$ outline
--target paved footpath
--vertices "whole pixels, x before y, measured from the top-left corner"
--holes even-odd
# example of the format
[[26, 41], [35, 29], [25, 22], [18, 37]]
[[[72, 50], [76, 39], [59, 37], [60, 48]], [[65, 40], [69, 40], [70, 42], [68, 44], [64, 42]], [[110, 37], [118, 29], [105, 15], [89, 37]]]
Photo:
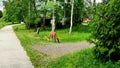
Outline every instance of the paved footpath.
[[20, 42], [16, 36], [16, 35], [13, 30], [12, 27], [13, 26], [7, 26], [1, 29], [0, 30], [0, 68], [34, 68], [34, 67], [31, 62], [25, 51], [21, 45]]

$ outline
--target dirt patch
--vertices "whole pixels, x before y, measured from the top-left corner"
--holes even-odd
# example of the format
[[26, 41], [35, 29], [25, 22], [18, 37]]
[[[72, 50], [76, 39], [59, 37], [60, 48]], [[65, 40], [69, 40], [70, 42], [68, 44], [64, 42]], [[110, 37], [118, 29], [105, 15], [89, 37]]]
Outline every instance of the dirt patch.
[[86, 42], [74, 43], [67, 43], [53, 44], [45, 46], [38, 46], [38, 45], [31, 47], [34, 49], [49, 55], [60, 56], [73, 52], [75, 52], [75, 51], [84, 49], [89, 48], [94, 46], [94, 45], [89, 43], [85, 41]]

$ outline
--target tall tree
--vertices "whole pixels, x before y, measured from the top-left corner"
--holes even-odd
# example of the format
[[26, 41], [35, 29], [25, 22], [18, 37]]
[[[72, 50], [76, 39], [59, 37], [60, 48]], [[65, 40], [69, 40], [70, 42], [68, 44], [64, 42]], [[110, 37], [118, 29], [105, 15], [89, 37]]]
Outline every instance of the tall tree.
[[[25, 14], [24, 19], [26, 20], [24, 20], [27, 28], [29, 29], [32, 28], [36, 28], [36, 24], [38, 23], [38, 19], [39, 15], [38, 17], [37, 14], [36, 1], [34, 0], [26, 0], [24, 1], [29, 3], [23, 5], [26, 6], [22, 8], [25, 8], [27, 13]], [[24, 9], [24, 11], [25, 11], [25, 10]]]
[[83, 20], [83, 16], [85, 12], [84, 11], [84, 0], [74, 0], [74, 13], [73, 18], [74, 22], [73, 20], [74, 24], [75, 25], [81, 24]]
[[52, 26], [52, 31], [55, 31], [55, 18], [57, 17], [55, 17], [56, 5], [56, 0], [54, 0], [54, 4], [53, 11], [53, 17], [51, 22]]
[[64, 26], [65, 24], [67, 19], [66, 12], [67, 14], [67, 9], [66, 9], [68, 2], [67, 0], [64, 0], [64, 15], [63, 22], [62, 22]]
[[42, 24], [44, 31], [45, 29], [45, 22], [47, 10], [45, 7], [46, 4], [47, 6], [47, 2], [50, 2], [46, 0], [44, 0], [43, 13], [43, 19], [42, 23], [44, 24]]
[[73, 14], [74, 4], [74, 0], [71, 0], [71, 15], [70, 28], [69, 33], [70, 35], [72, 31], [73, 21]]
[[120, 18], [120, 9], [119, 11], [120, 7], [118, 6], [120, 6], [119, 2], [120, 4], [120, 1], [118, 0], [110, 0], [110, 1], [107, 5], [99, 4], [96, 9], [97, 9], [96, 15], [95, 18], [93, 25], [94, 29], [93, 32], [93, 36], [94, 40], [93, 41], [96, 46], [94, 48], [94, 53], [96, 57], [96, 58], [100, 59], [104, 61], [116, 61], [120, 60], [120, 56], [119, 58], [120, 54], [120, 22], [119, 24]]
[[110, 0], [102, 0], [103, 4], [107, 4]]
[[93, 2], [90, 0], [86, 0], [84, 1], [85, 9], [85, 14], [84, 18], [88, 17], [89, 18], [93, 18]]
[[94, 9], [93, 10], [95, 11], [93, 11], [95, 15], [96, 11], [96, 0], [93, 0], [93, 5]]
[[16, 22], [20, 22], [22, 18], [21, 15], [21, 5], [18, 0], [10, 0], [6, 1], [3, 1], [3, 3], [5, 7], [5, 13], [4, 18], [5, 20], [13, 23]]

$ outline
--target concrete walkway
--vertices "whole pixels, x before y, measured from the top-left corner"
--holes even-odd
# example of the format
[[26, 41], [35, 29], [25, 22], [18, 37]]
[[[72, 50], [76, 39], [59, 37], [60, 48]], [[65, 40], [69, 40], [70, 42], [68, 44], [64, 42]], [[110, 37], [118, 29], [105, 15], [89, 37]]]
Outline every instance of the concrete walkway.
[[12, 26], [7, 26], [1, 29], [0, 30], [0, 68], [34, 68], [34, 67], [31, 62], [25, 51], [21, 45], [20, 42], [16, 36], [12, 28]]

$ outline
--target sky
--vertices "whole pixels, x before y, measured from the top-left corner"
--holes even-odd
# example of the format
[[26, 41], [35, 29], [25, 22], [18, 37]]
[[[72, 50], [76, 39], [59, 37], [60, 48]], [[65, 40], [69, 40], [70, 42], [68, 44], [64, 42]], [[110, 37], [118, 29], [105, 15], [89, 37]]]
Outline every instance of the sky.
[[0, 1], [0, 10], [3, 10], [3, 5], [1, 0]]
[[[3, 10], [3, 6], [2, 1], [4, 0], [0, 0], [0, 10], [4, 11]], [[103, 0], [96, 0], [96, 2], [101, 2]]]
[[96, 2], [101, 2], [103, 0], [96, 0]]

